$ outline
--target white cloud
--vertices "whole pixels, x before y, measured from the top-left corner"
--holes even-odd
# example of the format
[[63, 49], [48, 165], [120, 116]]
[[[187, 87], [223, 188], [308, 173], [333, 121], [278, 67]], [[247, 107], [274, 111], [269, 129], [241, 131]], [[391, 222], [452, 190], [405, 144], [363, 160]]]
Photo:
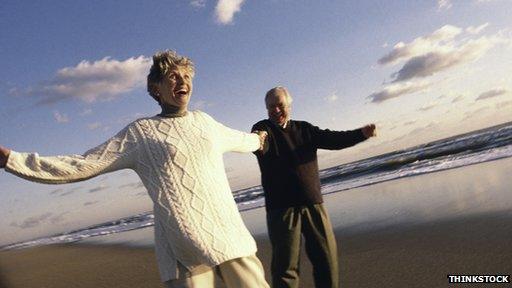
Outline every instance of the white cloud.
[[508, 90], [501, 88], [496, 88], [498, 89], [494, 89], [481, 93], [476, 99], [477, 101], [480, 100], [491, 98], [495, 97], [500, 96], [509, 92]]
[[66, 114], [62, 114], [57, 111], [54, 111], [53, 114], [55, 120], [59, 123], [65, 123], [69, 122], [69, 118]]
[[379, 64], [383, 65], [396, 63], [404, 58], [409, 58], [425, 54], [434, 51], [442, 51], [447, 49], [443, 44], [451, 42], [454, 38], [462, 32], [462, 29], [450, 25], [446, 25], [426, 36], [416, 38], [412, 42], [408, 43], [401, 42], [397, 43], [389, 53], [378, 60]]
[[438, 106], [440, 104], [435, 102], [433, 103], [429, 103], [424, 105], [417, 109], [420, 111], [427, 111], [432, 109]]
[[378, 60], [380, 65], [394, 64], [402, 60], [406, 61], [400, 70], [392, 74], [395, 82], [418, 78], [428, 77], [440, 72], [456, 66], [476, 61], [486, 54], [490, 49], [499, 44], [511, 44], [511, 38], [499, 33], [494, 35], [475, 38], [475, 36], [488, 26], [488, 23], [475, 27], [470, 27], [465, 30], [454, 26], [446, 25], [429, 35], [417, 38], [408, 44], [400, 42], [387, 54]]
[[92, 62], [85, 60], [73, 67], [68, 67], [60, 69], [56, 74], [53, 79], [34, 88], [27, 89], [26, 94], [36, 96], [42, 99], [37, 103], [41, 105], [54, 103], [69, 99], [77, 99], [89, 103], [97, 101], [104, 101], [111, 100], [122, 94], [130, 91], [145, 84], [147, 73], [151, 64], [151, 59], [144, 56], [140, 56], [136, 58], [130, 58], [123, 61], [120, 61], [106, 57], [100, 60]]
[[191, 0], [190, 3], [193, 7], [200, 8], [204, 7], [206, 3], [206, 0]]
[[87, 128], [90, 130], [94, 130], [99, 128], [103, 125], [99, 122], [93, 122], [95, 123], [91, 123], [87, 125]]
[[92, 193], [93, 193], [104, 190], [108, 188], [109, 188], [109, 187], [103, 184], [100, 184], [100, 185], [94, 188], [88, 190], [90, 191], [87, 192]]
[[470, 119], [478, 116], [482, 116], [485, 111], [489, 110], [489, 107], [487, 106], [483, 107], [482, 107], [476, 110], [470, 111], [468, 111], [465, 113], [463, 118], [462, 121]]
[[62, 215], [66, 213], [62, 213], [59, 215], [53, 216], [53, 213], [49, 212], [36, 216], [34, 216], [27, 218], [20, 223], [19, 224], [15, 222], [11, 223], [10, 226], [19, 228], [24, 229], [36, 227], [46, 222], [50, 222], [53, 224], [55, 224], [61, 221]]
[[486, 23], [476, 27], [472, 26], [466, 28], [466, 32], [470, 33], [471, 34], [478, 34], [483, 31], [483, 30], [489, 26], [489, 23]]
[[327, 102], [332, 103], [337, 101], [339, 97], [335, 94], [337, 93], [332, 93], [332, 94], [324, 98]]
[[232, 23], [233, 19], [235, 13], [240, 12], [241, 8], [241, 6], [245, 0], [219, 0], [215, 8], [215, 12], [216, 20], [221, 24], [227, 24]]
[[371, 99], [371, 102], [378, 103], [407, 94], [413, 93], [426, 90], [430, 85], [430, 83], [424, 82], [403, 82], [399, 83], [388, 84], [380, 91], [372, 94], [367, 97]]
[[452, 4], [450, 0], [439, 0], [437, 1], [438, 5], [438, 8], [441, 10], [447, 10], [451, 8], [452, 6]]

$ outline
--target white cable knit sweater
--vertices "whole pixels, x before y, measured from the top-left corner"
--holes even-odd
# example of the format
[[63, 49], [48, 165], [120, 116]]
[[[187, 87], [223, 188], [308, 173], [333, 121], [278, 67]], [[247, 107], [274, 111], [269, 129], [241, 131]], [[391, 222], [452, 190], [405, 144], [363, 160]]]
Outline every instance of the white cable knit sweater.
[[6, 169], [9, 172], [32, 181], [51, 184], [75, 182], [91, 178], [101, 174], [127, 168], [132, 169], [138, 174], [154, 203], [155, 227], [155, 248], [162, 281], [166, 281], [177, 277], [177, 260], [189, 269], [196, 269], [205, 265], [214, 266], [231, 259], [252, 255], [256, 252], [255, 242], [243, 223], [230, 189], [224, 167], [222, 155], [226, 151], [247, 152], [258, 150], [260, 144], [258, 135], [241, 132], [228, 128], [217, 122], [204, 112], [194, 111], [183, 117], [175, 118], [165, 118], [157, 116], [136, 120], [116, 135], [101, 145], [88, 151], [83, 155], [41, 157], [36, 154], [11, 152]]

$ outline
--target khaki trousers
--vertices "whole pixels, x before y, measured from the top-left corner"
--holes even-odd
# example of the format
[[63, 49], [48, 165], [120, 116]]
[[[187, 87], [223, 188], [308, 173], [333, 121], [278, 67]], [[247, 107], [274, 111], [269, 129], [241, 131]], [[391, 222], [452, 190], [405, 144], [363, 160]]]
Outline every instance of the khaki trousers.
[[214, 270], [221, 278], [228, 288], [270, 288], [265, 279], [263, 267], [257, 256], [251, 256], [238, 258], [224, 262], [202, 273], [190, 275], [183, 266], [180, 267], [179, 272], [178, 279], [171, 280], [164, 283], [168, 288], [214, 288]]
[[326, 210], [322, 203], [309, 206], [302, 206], [279, 209], [274, 209], [267, 212], [267, 220], [269, 235], [272, 246], [272, 260], [271, 267], [273, 288], [299, 288], [300, 259], [300, 255], [302, 236], [304, 236], [306, 253], [312, 264], [315, 287], [320, 288], [338, 288], [339, 284], [338, 263], [336, 242], [332, 227]]

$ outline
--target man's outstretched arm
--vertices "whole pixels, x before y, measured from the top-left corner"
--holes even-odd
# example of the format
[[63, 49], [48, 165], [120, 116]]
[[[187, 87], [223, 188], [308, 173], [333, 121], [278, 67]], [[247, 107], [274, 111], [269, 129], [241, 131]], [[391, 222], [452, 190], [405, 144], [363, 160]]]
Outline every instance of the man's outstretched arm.
[[5, 168], [7, 163], [8, 158], [10, 154], [10, 150], [0, 145], [0, 168]]
[[313, 141], [318, 148], [323, 149], [336, 150], [345, 148], [353, 146], [371, 137], [376, 136], [376, 128], [375, 124], [369, 124], [358, 129], [347, 131], [332, 131], [327, 129], [323, 130], [315, 126], [312, 126]]

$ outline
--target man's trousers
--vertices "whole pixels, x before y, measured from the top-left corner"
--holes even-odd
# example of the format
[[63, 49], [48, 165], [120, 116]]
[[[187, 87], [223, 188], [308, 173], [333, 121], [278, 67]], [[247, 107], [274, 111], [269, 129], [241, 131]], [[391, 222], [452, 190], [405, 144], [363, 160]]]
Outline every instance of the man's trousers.
[[301, 243], [302, 235], [304, 235], [306, 252], [313, 266], [313, 275], [316, 288], [335, 288], [339, 287], [338, 264], [336, 242], [330, 221], [326, 210], [322, 204], [314, 204], [316, 205], [292, 207], [267, 211], [267, 222], [269, 234], [272, 246], [272, 260], [271, 267], [273, 288], [299, 288], [299, 268]]

